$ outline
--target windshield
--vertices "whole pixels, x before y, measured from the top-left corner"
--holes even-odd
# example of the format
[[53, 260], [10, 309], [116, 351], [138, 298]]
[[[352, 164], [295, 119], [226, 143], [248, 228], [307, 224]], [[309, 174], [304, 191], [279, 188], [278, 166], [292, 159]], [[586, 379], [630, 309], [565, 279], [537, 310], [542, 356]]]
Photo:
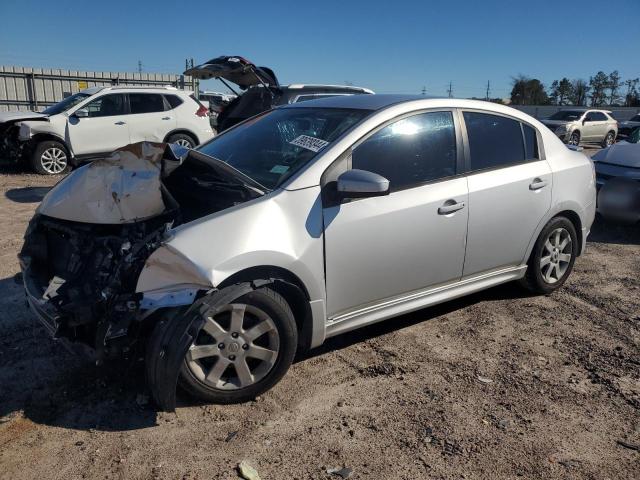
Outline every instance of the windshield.
[[89, 94], [83, 93], [78, 93], [66, 98], [59, 102], [45, 109], [42, 113], [49, 115], [53, 115], [61, 113], [69, 109], [90, 96]]
[[310, 161], [319, 152], [324, 149], [342, 134], [369, 114], [368, 110], [333, 109], [327, 108], [286, 108], [273, 110], [253, 119], [215, 138], [198, 149], [203, 153], [225, 162], [267, 188], [274, 189]]
[[627, 139], [628, 143], [640, 143], [640, 127], [634, 129]]
[[637, 115], [636, 115], [630, 119], [630, 121], [635, 122], [640, 122], [640, 114], [639, 114]]
[[581, 118], [584, 112], [582, 111], [559, 111], [548, 118], [551, 120], [561, 120], [572, 121]]

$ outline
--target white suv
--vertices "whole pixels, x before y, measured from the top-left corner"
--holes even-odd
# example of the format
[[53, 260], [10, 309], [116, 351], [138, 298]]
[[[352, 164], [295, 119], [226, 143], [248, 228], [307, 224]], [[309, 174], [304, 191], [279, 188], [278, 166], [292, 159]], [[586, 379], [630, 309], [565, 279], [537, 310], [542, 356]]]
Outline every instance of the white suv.
[[215, 135], [209, 123], [208, 111], [195, 97], [192, 92], [179, 90], [172, 87], [115, 87], [93, 87], [82, 91], [45, 110], [42, 117], [20, 122], [18, 137], [23, 154], [36, 172], [43, 174], [57, 174], [66, 170], [73, 159], [76, 163], [102, 156], [128, 144], [145, 141], [176, 143], [188, 147], [193, 147], [211, 139]]

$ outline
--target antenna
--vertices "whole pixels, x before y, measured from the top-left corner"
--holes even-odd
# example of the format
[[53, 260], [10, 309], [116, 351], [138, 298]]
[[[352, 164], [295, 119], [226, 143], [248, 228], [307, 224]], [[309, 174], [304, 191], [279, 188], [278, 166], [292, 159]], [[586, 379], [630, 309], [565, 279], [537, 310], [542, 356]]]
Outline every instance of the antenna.
[[452, 86], [452, 82], [450, 80], [448, 91], [448, 97], [451, 98], [452, 98], [453, 94]]

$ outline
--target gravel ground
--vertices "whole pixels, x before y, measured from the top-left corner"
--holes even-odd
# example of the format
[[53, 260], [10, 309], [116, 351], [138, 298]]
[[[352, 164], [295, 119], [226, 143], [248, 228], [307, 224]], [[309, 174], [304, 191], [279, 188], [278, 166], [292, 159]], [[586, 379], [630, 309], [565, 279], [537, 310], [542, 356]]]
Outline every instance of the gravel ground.
[[252, 403], [230, 406], [199, 405], [182, 396], [175, 414], [157, 413], [147, 399], [140, 364], [109, 364], [99, 368], [71, 355], [52, 342], [25, 307], [21, 288], [13, 282], [23, 231], [39, 200], [56, 180], [5, 168], [0, 171], [0, 221], [3, 226], [0, 241], [0, 478], [22, 479], [129, 478], [236, 479], [238, 462], [246, 459], [264, 479], [340, 479], [326, 470], [348, 468], [353, 479], [569, 478], [610, 479], [640, 478], [640, 230], [636, 227], [622, 227], [596, 220], [587, 248], [564, 288], [549, 296], [528, 296], [515, 286], [506, 285], [332, 339], [326, 345], [297, 360], [286, 377], [274, 389]]

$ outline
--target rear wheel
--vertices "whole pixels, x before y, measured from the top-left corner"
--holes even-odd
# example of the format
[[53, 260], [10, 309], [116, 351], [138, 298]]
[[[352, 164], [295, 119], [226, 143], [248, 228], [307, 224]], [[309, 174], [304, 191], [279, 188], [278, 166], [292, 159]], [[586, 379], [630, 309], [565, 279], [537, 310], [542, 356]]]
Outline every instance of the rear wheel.
[[611, 146], [614, 143], [615, 139], [615, 132], [613, 131], [609, 131], [600, 145], [604, 148]]
[[47, 175], [54, 175], [64, 173], [69, 170], [69, 155], [66, 148], [62, 143], [55, 141], [44, 141], [37, 144], [31, 156], [31, 165], [34, 171], [40, 174]]
[[195, 148], [196, 144], [195, 140], [190, 136], [186, 134], [173, 134], [168, 139], [168, 143], [173, 143], [182, 146], [186, 148]]
[[576, 131], [571, 134], [569, 139], [568, 144], [576, 146], [578, 146], [580, 142], [580, 133], [577, 131]]
[[295, 320], [289, 305], [277, 292], [261, 287], [214, 311], [203, 311], [204, 325], [198, 333], [183, 360], [179, 378], [181, 386], [194, 396], [208, 402], [228, 404], [250, 400], [271, 388], [282, 378], [292, 363], [297, 345], [297, 332]]
[[531, 291], [542, 294], [549, 294], [562, 286], [568, 277], [572, 270], [579, 247], [575, 228], [572, 222], [565, 217], [554, 217], [545, 227], [540, 234], [529, 259], [527, 270], [522, 282]]

